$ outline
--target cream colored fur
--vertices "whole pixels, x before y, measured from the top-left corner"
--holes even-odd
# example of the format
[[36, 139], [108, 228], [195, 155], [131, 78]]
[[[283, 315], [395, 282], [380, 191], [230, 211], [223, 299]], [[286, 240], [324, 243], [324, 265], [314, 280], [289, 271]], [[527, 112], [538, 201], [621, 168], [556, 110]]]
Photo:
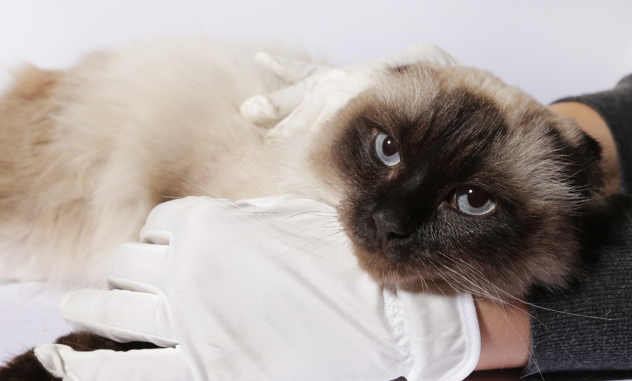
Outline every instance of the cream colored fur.
[[253, 95], [271, 92], [287, 85], [253, 61], [253, 53], [262, 49], [289, 57], [307, 59], [304, 53], [274, 46], [236, 44], [198, 37], [166, 39], [133, 44], [119, 50], [96, 53], [85, 58], [77, 67], [65, 72], [46, 72], [30, 67], [20, 72], [13, 87], [0, 102], [0, 281], [19, 280], [69, 280], [92, 284], [102, 279], [109, 254], [124, 241], [137, 241], [137, 234], [150, 210], [158, 203], [189, 195], [205, 195], [235, 199], [290, 193], [335, 203], [335, 191], [302, 169], [307, 140], [304, 136], [274, 145], [264, 143], [265, 131], [242, 118], [237, 110], [243, 100]]

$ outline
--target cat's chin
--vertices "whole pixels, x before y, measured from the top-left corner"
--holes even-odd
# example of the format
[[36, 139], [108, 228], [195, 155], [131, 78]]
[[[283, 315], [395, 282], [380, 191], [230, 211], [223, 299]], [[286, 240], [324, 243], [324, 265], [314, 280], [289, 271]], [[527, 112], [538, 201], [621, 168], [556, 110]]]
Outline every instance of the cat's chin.
[[393, 251], [386, 251], [378, 245], [365, 245], [352, 238], [351, 240], [356, 257], [361, 268], [365, 271], [374, 279], [379, 282], [403, 286], [408, 286], [419, 283], [428, 282], [444, 282], [431, 274], [431, 269], [425, 272], [421, 266], [411, 266], [402, 261], [398, 254]]
[[393, 254], [384, 253], [380, 247], [364, 248], [354, 243], [354, 250], [359, 262], [360, 267], [370, 275], [376, 281], [382, 283], [387, 287], [397, 287], [408, 290], [414, 290], [433, 293], [438, 292], [445, 295], [456, 292], [467, 292], [466, 287], [458, 287], [451, 283], [430, 274], [422, 272], [419, 268], [413, 268], [406, 266], [398, 265]]
[[[450, 290], [451, 292], [470, 293], [477, 297], [487, 298], [501, 302], [510, 302], [516, 300], [523, 300], [527, 286], [517, 279], [511, 282], [499, 284], [492, 282], [485, 281], [473, 283], [459, 274], [457, 270], [443, 267], [442, 271], [437, 269], [438, 267], [428, 262], [424, 266], [423, 261], [415, 261], [414, 265], [399, 258], [396, 252], [385, 253], [379, 246], [365, 246], [352, 238], [353, 249], [358, 261], [359, 266], [375, 280], [388, 286], [394, 286], [409, 290], [418, 289], [430, 291], [437, 287], [442, 290]], [[482, 279], [473, 278], [474, 282]], [[444, 273], [445, 277], [436, 275]]]

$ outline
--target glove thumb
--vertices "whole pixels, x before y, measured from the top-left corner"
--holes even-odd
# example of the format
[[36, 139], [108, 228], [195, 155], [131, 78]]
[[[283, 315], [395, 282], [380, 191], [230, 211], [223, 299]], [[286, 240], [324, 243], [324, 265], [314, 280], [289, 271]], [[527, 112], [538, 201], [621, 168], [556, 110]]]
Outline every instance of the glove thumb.
[[278, 91], [265, 95], [259, 95], [246, 99], [242, 104], [240, 108], [241, 115], [252, 122], [260, 126], [267, 127], [272, 127], [288, 115], [301, 104], [307, 94], [309, 85], [305, 80], [296, 84]]
[[189, 380], [196, 379], [192, 375], [191, 371], [184, 355], [179, 347], [171, 348], [136, 350], [125, 352], [120, 352], [109, 350], [100, 350], [81, 352], [75, 351], [69, 346], [58, 344], [44, 344], [34, 350], [35, 356], [49, 373], [66, 381], [97, 381], [130, 380], [173, 381]]

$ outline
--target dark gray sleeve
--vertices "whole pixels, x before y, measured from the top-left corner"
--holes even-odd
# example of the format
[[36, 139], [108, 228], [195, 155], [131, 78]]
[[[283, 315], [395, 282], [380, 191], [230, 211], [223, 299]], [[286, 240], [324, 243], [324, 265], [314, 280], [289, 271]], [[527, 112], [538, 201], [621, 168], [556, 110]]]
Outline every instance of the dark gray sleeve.
[[583, 103], [589, 106], [599, 113], [608, 126], [614, 138], [619, 159], [618, 161], [621, 183], [620, 192], [625, 193], [632, 194], [632, 73], [622, 79], [614, 89], [598, 93], [560, 99], [553, 103], [573, 101]]
[[[528, 300], [534, 305], [530, 307], [532, 338], [531, 358], [524, 372], [528, 375], [546, 374], [545, 379], [578, 379], [569, 372], [622, 371], [625, 378], [632, 379], [632, 196], [622, 194], [609, 197], [584, 220], [583, 245], [588, 272], [570, 291], [562, 294], [549, 292], [545, 290], [533, 290]], [[584, 103], [597, 111], [611, 129], [617, 148], [622, 193], [632, 193], [632, 75], [628, 75], [612, 90], [599, 93], [562, 99], [556, 102], [573, 101]]]
[[578, 371], [615, 371], [632, 370], [632, 196], [619, 194], [606, 198], [600, 206], [585, 219], [583, 230], [591, 233], [584, 236], [585, 260], [590, 269], [573, 287], [572, 291], [561, 294], [552, 293], [545, 290], [534, 290], [528, 300], [534, 305], [530, 306], [532, 339], [531, 359], [525, 370], [525, 374]]

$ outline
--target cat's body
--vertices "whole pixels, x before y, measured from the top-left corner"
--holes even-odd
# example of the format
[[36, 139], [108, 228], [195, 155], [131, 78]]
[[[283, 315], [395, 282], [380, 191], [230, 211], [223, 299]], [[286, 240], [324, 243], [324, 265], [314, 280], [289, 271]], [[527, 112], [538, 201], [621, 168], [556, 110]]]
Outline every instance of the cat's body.
[[166, 39], [135, 44], [119, 50], [93, 54], [68, 72], [46, 72], [28, 67], [19, 74], [14, 88], [0, 102], [0, 274], [0, 280], [70, 280], [93, 283], [102, 280], [109, 252], [124, 242], [137, 240], [139, 230], [151, 209], [160, 202], [191, 195], [200, 195], [237, 199], [289, 193], [333, 202], [327, 189], [316, 190], [318, 180], [302, 169], [307, 140], [300, 137], [271, 147], [263, 142], [266, 130], [251, 123], [239, 115], [239, 104], [248, 97], [277, 90], [286, 84], [255, 63], [252, 55], [263, 48], [286, 56], [306, 59], [302, 53], [269, 45], [237, 45], [198, 37]]
[[[238, 199], [283, 194], [313, 198], [336, 206], [362, 267], [379, 280], [407, 283], [422, 280], [444, 280], [456, 288], [496, 299], [519, 298], [531, 284], [562, 288], [581, 268], [579, 238], [583, 206], [601, 187], [600, 147], [571, 121], [557, 116], [517, 89], [504, 84], [488, 73], [474, 69], [422, 63], [393, 68], [385, 67], [374, 86], [360, 94], [315, 133], [266, 144], [266, 130], [243, 119], [238, 107], [246, 97], [272, 92], [287, 85], [253, 62], [253, 54], [261, 48], [288, 57], [306, 59], [302, 53], [268, 46], [242, 46], [200, 38], [175, 39], [136, 44], [120, 50], [95, 54], [67, 72], [48, 72], [26, 68], [0, 103], [0, 281], [55, 279], [99, 284], [109, 255], [121, 242], [134, 241], [149, 211], [157, 204], [179, 196], [200, 195]], [[0, 371], [1, 376], [32, 380], [51, 379], [29, 351]], [[105, 339], [72, 335], [59, 340], [76, 348], [132, 349], [136, 344], [118, 346]]]

